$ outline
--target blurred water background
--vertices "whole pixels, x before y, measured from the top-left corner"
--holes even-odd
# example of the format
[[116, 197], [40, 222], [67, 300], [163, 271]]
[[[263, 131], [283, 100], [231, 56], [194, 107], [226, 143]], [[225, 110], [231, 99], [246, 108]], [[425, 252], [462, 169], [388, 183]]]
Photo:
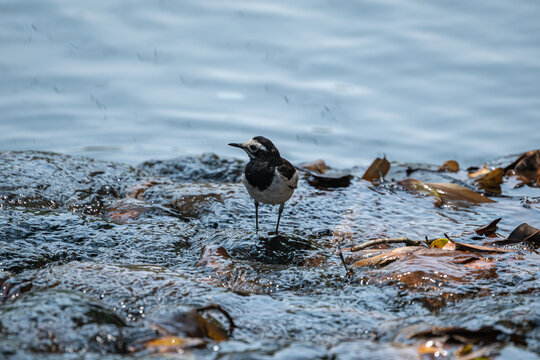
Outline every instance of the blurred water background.
[[151, 158], [165, 159], [187, 154], [212, 152], [223, 155], [242, 156], [225, 144], [262, 134], [274, 140], [285, 156], [296, 162], [322, 157], [334, 166], [368, 165], [376, 155], [385, 153], [392, 161], [436, 163], [452, 158], [470, 165], [540, 146], [540, 1], [511, 2], [499, 0], [435, 2], [415, 0], [331, 1], [132, 1], [1, 0], [0, 11], [0, 150], [46, 150], [136, 164]]

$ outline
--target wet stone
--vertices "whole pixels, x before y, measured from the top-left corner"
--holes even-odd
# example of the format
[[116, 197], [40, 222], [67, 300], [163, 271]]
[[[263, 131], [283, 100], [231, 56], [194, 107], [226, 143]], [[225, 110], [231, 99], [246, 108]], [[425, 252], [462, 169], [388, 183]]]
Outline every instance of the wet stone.
[[124, 196], [126, 190], [136, 181], [142, 177], [142, 172], [126, 165], [99, 161], [87, 158], [70, 156], [52, 153], [28, 151], [29, 152], [0, 152], [0, 174], [2, 181], [0, 188], [0, 205], [18, 206], [34, 208], [56, 209], [67, 203], [69, 208], [75, 211], [81, 211], [86, 214], [95, 215], [100, 213], [104, 201]]
[[237, 182], [240, 180], [242, 171], [245, 165], [245, 161], [233, 159], [221, 158], [214, 154], [205, 154], [198, 156], [192, 156], [182, 157], [170, 160], [161, 160], [149, 161], [142, 163], [139, 167], [151, 174], [160, 176], [171, 179], [177, 182]]
[[278, 235], [268, 238], [261, 238], [255, 245], [249, 254], [251, 259], [265, 264], [288, 265], [302, 265], [310, 250], [313, 250], [317, 248], [315, 244], [308, 240], [297, 237], [285, 236]]
[[[124, 347], [122, 335], [122, 329], [125, 325], [124, 321], [111, 310], [99, 301], [77, 293], [66, 291], [55, 291], [51, 290], [28, 293], [19, 297], [14, 301], [7, 302], [0, 306], [0, 316], [2, 324], [0, 331], [4, 340], [14, 339], [22, 346], [21, 350], [28, 349], [39, 352], [70, 352], [91, 351], [103, 353], [114, 353], [123, 352]], [[24, 337], [19, 336], [24, 333]]]

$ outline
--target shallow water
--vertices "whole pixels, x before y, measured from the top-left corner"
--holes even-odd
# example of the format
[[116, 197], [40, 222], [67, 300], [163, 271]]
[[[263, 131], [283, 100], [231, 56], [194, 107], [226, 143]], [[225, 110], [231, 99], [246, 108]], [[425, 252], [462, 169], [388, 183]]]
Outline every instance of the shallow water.
[[[242, 162], [209, 155], [145, 163], [137, 167], [49, 153], [27, 152], [2, 152], [0, 174], [4, 180], [0, 188], [1, 263], [0, 332], [0, 353], [9, 359], [35, 358], [40, 351], [52, 358], [122, 358], [132, 351], [140, 358], [155, 358], [144, 350], [144, 342], [157, 336], [151, 324], [161, 325], [187, 306], [221, 305], [230, 313], [238, 327], [228, 342], [211, 342], [205, 348], [186, 350], [185, 356], [205, 359], [254, 358], [283, 359], [418, 358], [417, 347], [422, 338], [410, 337], [434, 326], [460, 326], [475, 334], [488, 334], [479, 344], [496, 345], [497, 358], [536, 358], [540, 348], [538, 328], [538, 274], [540, 259], [536, 250], [524, 248], [512, 253], [476, 255], [464, 252], [456, 257], [442, 250], [426, 249], [383, 267], [358, 268], [349, 279], [335, 251], [377, 237], [437, 238], [444, 235], [473, 244], [483, 243], [464, 233], [502, 216], [498, 233], [507, 235], [523, 221], [537, 226], [540, 201], [535, 188], [512, 189], [510, 182], [503, 184], [503, 197], [494, 197], [496, 204], [449, 204], [437, 208], [431, 199], [407, 191], [392, 181], [405, 178], [407, 166], [394, 163], [387, 182], [377, 186], [359, 179], [364, 168], [350, 169], [355, 177], [349, 187], [324, 190], [311, 187], [303, 177], [293, 198], [287, 204], [281, 227], [283, 238], [267, 235], [276, 220], [276, 208], [261, 207], [261, 236], [255, 235], [253, 207], [242, 184], [238, 182]], [[414, 175], [426, 181], [471, 183], [464, 171], [455, 174], [435, 173], [427, 166]], [[214, 168], [224, 170], [217, 177]], [[350, 234], [342, 240], [338, 233]]]
[[231, 141], [244, 141], [257, 134], [274, 139], [285, 156], [296, 162], [322, 157], [335, 166], [367, 165], [376, 155], [386, 153], [391, 159], [407, 162], [437, 163], [452, 158], [469, 165], [538, 147], [540, 128], [540, 3], [526, 0], [513, 5], [503, 0], [436, 2], [414, 0], [349, 2], [329, 1], [262, 2], [234, 1], [150, 1], [135, 4], [125, 1], [108, 2], [11, 0], [0, 3], [0, 150], [46, 150], [137, 164], [150, 158], [161, 159], [206, 152], [235, 156], [239, 154], [225, 145]]

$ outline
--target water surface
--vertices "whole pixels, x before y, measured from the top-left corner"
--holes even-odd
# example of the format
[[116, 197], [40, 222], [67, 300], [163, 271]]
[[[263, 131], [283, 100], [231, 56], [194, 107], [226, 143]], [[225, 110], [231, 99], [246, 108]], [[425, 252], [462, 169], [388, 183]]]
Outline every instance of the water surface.
[[540, 4], [535, 1], [475, 1], [432, 2], [428, 1], [300, 1], [292, 2], [206, 1], [151, 1], [143, 2], [27, 1], [3, 1], [0, 5], [0, 150], [47, 150], [138, 164], [142, 160], [208, 152], [236, 156], [225, 144], [262, 134], [276, 141], [285, 156], [296, 162], [320, 157], [337, 166], [367, 165], [375, 155], [385, 153], [392, 159], [410, 162], [439, 163], [452, 157], [469, 165], [538, 147], [540, 130]]

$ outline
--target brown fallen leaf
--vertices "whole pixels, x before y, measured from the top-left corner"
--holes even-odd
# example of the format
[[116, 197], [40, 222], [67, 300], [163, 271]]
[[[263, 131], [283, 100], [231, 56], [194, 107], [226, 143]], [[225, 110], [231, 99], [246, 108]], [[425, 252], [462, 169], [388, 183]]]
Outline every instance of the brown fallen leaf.
[[463, 186], [451, 183], [425, 183], [416, 179], [407, 179], [397, 182], [401, 185], [410, 190], [418, 193], [435, 197], [437, 206], [442, 205], [442, 203], [461, 201], [466, 201], [474, 203], [490, 203], [495, 201], [464, 187]]
[[455, 245], [455, 249], [458, 250], [468, 251], [475, 252], [483, 252], [500, 253], [504, 253], [513, 251], [513, 250], [497, 248], [488, 246], [479, 245], [462, 243], [458, 242], [453, 242]]
[[516, 175], [520, 177], [526, 184], [540, 186], [540, 150], [533, 150], [527, 152], [523, 154], [511, 164], [504, 168], [504, 171], [507, 176], [512, 176]]
[[475, 178], [482, 175], [489, 173], [491, 171], [487, 168], [487, 164], [485, 163], [484, 163], [481, 169], [478, 170], [473, 172], [471, 172], [467, 175], [471, 178]]
[[418, 348], [418, 352], [420, 356], [427, 355], [432, 355], [436, 357], [445, 357], [449, 353], [443, 348], [443, 344], [439, 341], [434, 341], [430, 340], [426, 342], [421, 344], [420, 344]]
[[478, 193], [459, 185], [451, 183], [425, 183], [434, 189], [438, 192], [445, 202], [455, 200], [459, 201], [462, 200], [474, 203], [491, 203], [495, 201], [484, 196]]
[[459, 165], [457, 161], [453, 160], [448, 160], [447, 162], [446, 160], [438, 170], [440, 172], [458, 172], [459, 170]]
[[329, 169], [324, 160], [319, 159], [312, 162], [301, 164], [300, 166], [305, 169], [316, 172], [322, 174], [323, 174]]
[[496, 244], [503, 245], [507, 245], [519, 243], [524, 243], [528, 245], [536, 246], [540, 245], [540, 229], [531, 226], [526, 223], [521, 224], [515, 229], [512, 232], [509, 236], [508, 239], [497, 241]]
[[[452, 326], [445, 327], [441, 326], [434, 326], [429, 329], [425, 329], [416, 332], [410, 331], [415, 329], [412, 325], [410, 329], [406, 329], [411, 333], [407, 335], [407, 339], [416, 338], [431, 338], [448, 337], [448, 339], [458, 343], [467, 344], [480, 342], [485, 343], [492, 343], [497, 342], [497, 338], [505, 334], [497, 329], [490, 326], [485, 326], [478, 329], [470, 329], [462, 327]], [[417, 325], [417, 327], [421, 327], [421, 325]]]
[[423, 195], [431, 196], [435, 198], [435, 206], [441, 206], [444, 200], [440, 194], [436, 190], [429, 186], [425, 183], [421, 181], [416, 179], [411, 178], [407, 179], [397, 182], [402, 186], [409, 190], [417, 193]]
[[478, 178], [475, 182], [479, 187], [489, 192], [496, 194], [501, 194], [501, 189], [500, 185], [503, 181], [503, 173], [504, 175], [503, 169], [499, 167], [482, 176]]
[[495, 267], [495, 260], [493, 259], [477, 259], [471, 261], [464, 264], [464, 266], [477, 270], [482, 270], [491, 269]]
[[351, 265], [355, 267], [376, 266], [383, 266], [391, 262], [395, 261], [406, 254], [414, 252], [424, 248], [420, 246], [408, 246], [404, 247], [400, 247], [392, 249], [387, 251], [382, 254], [365, 259], [359, 260]]
[[379, 180], [383, 179], [388, 172], [390, 168], [390, 164], [386, 158], [386, 157], [381, 158], [376, 158], [370, 166], [366, 171], [362, 177], [362, 179], [373, 182], [375, 180]]
[[489, 236], [495, 233], [498, 229], [497, 225], [501, 220], [503, 218], [497, 218], [488, 224], [484, 226], [478, 228], [473, 231], [478, 235], [482, 235]]
[[143, 199], [142, 195], [143, 195], [145, 191], [152, 187], [156, 185], [161, 184], [161, 182], [156, 180], [150, 180], [143, 183], [139, 183], [134, 185], [131, 189], [129, 195], [128, 193], [128, 197], [139, 199]]
[[107, 208], [106, 216], [114, 220], [118, 221], [122, 223], [126, 223], [137, 218], [143, 214], [151, 210], [151, 205], [147, 204], [140, 200], [128, 197], [114, 202]]
[[[450, 295], [430, 293], [434, 290], [442, 290], [446, 287], [461, 284], [472, 284], [479, 280], [492, 277], [496, 263], [484, 259], [480, 254], [467, 251], [448, 251], [436, 248], [419, 247], [419, 248], [407, 250], [403, 253], [390, 252], [377, 258], [368, 259], [363, 263], [375, 263], [390, 260], [384, 267], [378, 266], [364, 271], [364, 275], [369, 277], [369, 281], [384, 283], [394, 282], [417, 292], [428, 291], [427, 298], [442, 300], [437, 306], [437, 301], [427, 306], [435, 308], [449, 300]], [[472, 266], [465, 266], [472, 263]]]
[[217, 305], [213, 304], [208, 306], [200, 308], [193, 308], [185, 311], [162, 315], [148, 320], [148, 326], [153, 330], [163, 337], [171, 337], [209, 339], [220, 342], [228, 339], [228, 335], [226, 330], [203, 317], [201, 313], [211, 310], [217, 310], [226, 317], [229, 323], [229, 333], [232, 333], [235, 326], [231, 316], [223, 309]]
[[192, 348], [203, 347], [207, 344], [203, 339], [197, 338], [184, 338], [176, 336], [167, 336], [151, 340], [144, 343], [144, 348], [152, 353], [159, 353], [159, 354], [176, 352], [183, 349]]

